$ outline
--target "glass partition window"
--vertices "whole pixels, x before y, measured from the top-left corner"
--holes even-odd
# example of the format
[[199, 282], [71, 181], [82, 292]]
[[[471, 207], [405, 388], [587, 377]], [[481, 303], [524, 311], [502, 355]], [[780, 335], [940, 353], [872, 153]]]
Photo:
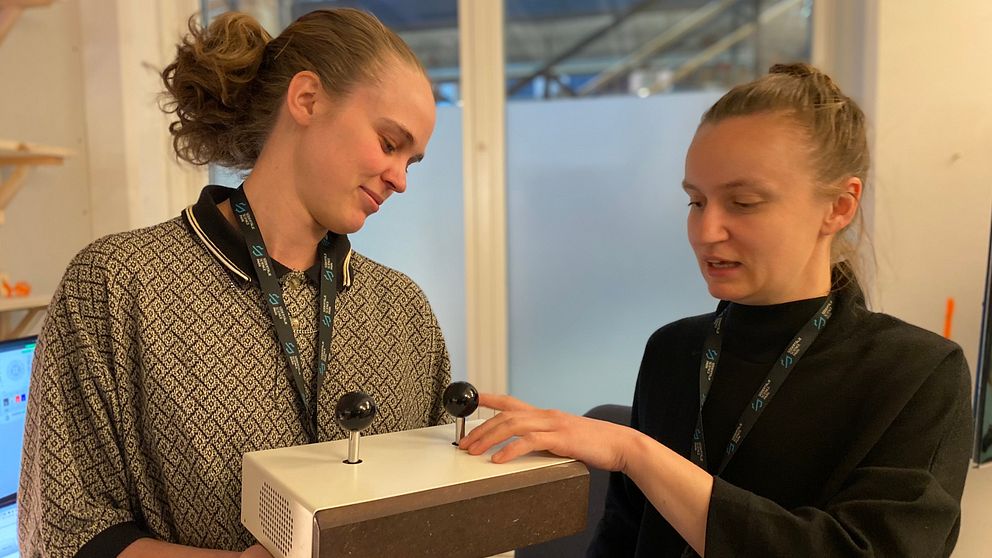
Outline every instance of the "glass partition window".
[[681, 188], [685, 153], [703, 112], [730, 87], [765, 73], [772, 63], [809, 59], [809, 1], [708, 1], [562, 0], [542, 2], [506, 0], [508, 266], [509, 270], [509, 392], [539, 406], [581, 413], [603, 403], [629, 404], [645, 343], [656, 328], [682, 317], [712, 311], [717, 303], [707, 292], [686, 237], [687, 198]]
[[542, 99], [618, 95], [645, 96], [673, 91], [724, 90], [765, 73], [773, 62], [809, 60], [811, 0], [618, 0], [607, 2], [592, 0], [561, 0], [542, 2], [506, 0], [506, 69], [510, 99]]

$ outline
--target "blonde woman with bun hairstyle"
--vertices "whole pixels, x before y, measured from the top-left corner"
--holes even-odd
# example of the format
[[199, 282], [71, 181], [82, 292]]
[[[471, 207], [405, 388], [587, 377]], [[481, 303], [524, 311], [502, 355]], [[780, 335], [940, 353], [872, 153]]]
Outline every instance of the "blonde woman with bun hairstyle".
[[308, 12], [273, 39], [251, 16], [226, 12], [203, 29], [192, 22], [173, 62], [162, 71], [176, 155], [194, 164], [217, 164], [249, 172], [239, 189], [206, 186], [197, 202], [169, 222], [96, 240], [73, 259], [53, 299], [38, 344], [28, 409], [19, 500], [19, 535], [23, 557], [269, 557], [240, 523], [240, 466], [244, 452], [343, 438], [347, 434], [334, 422], [334, 408], [341, 395], [358, 390], [370, 395], [379, 408], [369, 433], [425, 427], [445, 421], [440, 395], [450, 380], [448, 353], [436, 319], [424, 294], [408, 277], [353, 252], [348, 237], [395, 195], [407, 191], [407, 168], [422, 159], [435, 124], [434, 98], [425, 71], [407, 45], [371, 15], [351, 8]]
[[870, 165], [863, 112], [825, 74], [806, 64], [775, 65], [767, 76], [732, 89], [705, 113], [687, 153], [682, 187], [688, 198], [687, 236], [710, 294], [721, 301], [713, 313], [683, 319], [660, 328], [649, 338], [636, 384], [630, 428], [534, 407], [507, 396], [483, 395], [482, 405], [503, 411], [471, 432], [460, 444], [471, 454], [480, 454], [498, 442], [517, 437], [492, 457], [500, 463], [534, 450], [548, 450], [612, 472], [604, 515], [587, 556], [594, 557], [922, 557], [949, 556], [956, 542], [971, 441], [970, 374], [958, 344], [866, 307], [857, 273], [858, 221]]

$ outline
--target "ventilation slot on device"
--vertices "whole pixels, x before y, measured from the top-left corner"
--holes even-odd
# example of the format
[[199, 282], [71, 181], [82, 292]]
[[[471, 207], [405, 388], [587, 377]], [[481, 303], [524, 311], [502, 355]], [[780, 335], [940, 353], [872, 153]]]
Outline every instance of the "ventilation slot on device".
[[271, 541], [283, 556], [288, 556], [292, 546], [293, 518], [288, 501], [277, 491], [263, 481], [260, 491], [260, 497], [259, 514], [263, 535]]

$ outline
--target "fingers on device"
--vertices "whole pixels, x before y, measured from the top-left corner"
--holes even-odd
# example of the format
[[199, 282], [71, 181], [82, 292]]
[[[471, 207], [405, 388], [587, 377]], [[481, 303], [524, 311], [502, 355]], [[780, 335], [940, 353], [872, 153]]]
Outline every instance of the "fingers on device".
[[[588, 472], [582, 463], [544, 453], [533, 453], [504, 464], [491, 463], [491, 455], [503, 446], [496, 446], [478, 457], [452, 448], [450, 424], [362, 437], [359, 459], [359, 432], [373, 423], [376, 405], [367, 395], [355, 392], [344, 395], [336, 408], [336, 421], [351, 433], [349, 439], [246, 453], [242, 465], [242, 523], [275, 558], [362, 556], [412, 556], [485, 557], [585, 530], [588, 499]], [[465, 421], [478, 406], [478, 391], [466, 382], [456, 382], [443, 392], [445, 408], [456, 417], [456, 440], [482, 421]]]

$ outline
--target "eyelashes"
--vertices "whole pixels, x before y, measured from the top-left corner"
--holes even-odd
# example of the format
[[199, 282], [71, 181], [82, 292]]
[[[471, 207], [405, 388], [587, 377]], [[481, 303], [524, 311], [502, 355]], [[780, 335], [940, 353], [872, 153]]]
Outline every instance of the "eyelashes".
[[[756, 208], [764, 202], [758, 201], [750, 202], [731, 201], [730, 206], [735, 209], [742, 210], [751, 210]], [[702, 208], [705, 202], [694, 200], [690, 200], [687, 205], [690, 208]]]
[[[408, 142], [402, 141], [395, 143], [382, 134], [379, 137], [382, 150], [385, 155], [393, 155], [399, 153], [401, 149], [408, 149]], [[408, 160], [405, 165], [404, 172], [408, 172], [411, 165], [421, 161], [424, 158], [421, 154]]]

